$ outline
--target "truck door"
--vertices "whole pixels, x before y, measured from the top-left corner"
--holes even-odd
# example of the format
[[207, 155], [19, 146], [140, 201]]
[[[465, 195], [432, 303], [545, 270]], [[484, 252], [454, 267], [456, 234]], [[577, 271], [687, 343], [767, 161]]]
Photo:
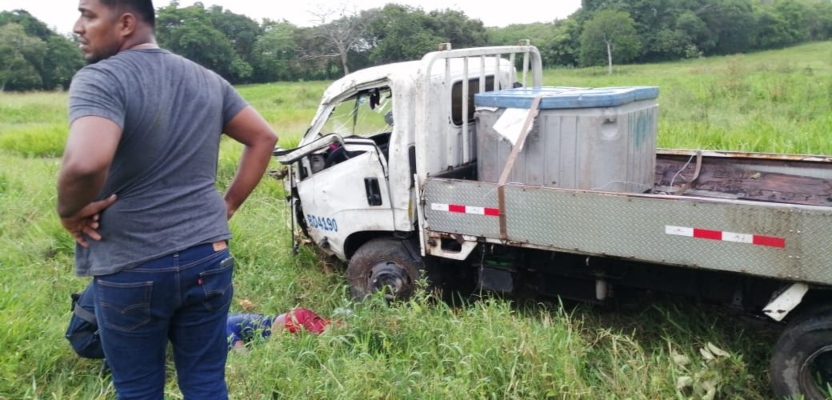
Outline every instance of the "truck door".
[[351, 233], [366, 231], [392, 231], [394, 226], [393, 214], [388, 184], [388, 145], [392, 129], [392, 98], [390, 89], [385, 87], [362, 90], [335, 105], [325, 123], [314, 137], [320, 138], [332, 135], [340, 137], [343, 141], [332, 141], [302, 161], [297, 182], [297, 191], [307, 232], [318, 245], [344, 259], [344, 243]]

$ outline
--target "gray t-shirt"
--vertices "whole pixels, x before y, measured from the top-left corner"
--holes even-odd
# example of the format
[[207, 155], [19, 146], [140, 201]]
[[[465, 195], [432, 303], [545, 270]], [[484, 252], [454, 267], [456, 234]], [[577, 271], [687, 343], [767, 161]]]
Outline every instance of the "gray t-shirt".
[[117, 201], [101, 213], [100, 227], [101, 241], [89, 240], [89, 248], [76, 247], [76, 274], [80, 276], [97, 276], [110, 274], [134, 267], [142, 263], [198, 244], [231, 238], [224, 200], [215, 185], [219, 147], [223, 126], [248, 105], [228, 82], [218, 75], [182, 57], [161, 49], [124, 50], [115, 56], [83, 68], [73, 78], [69, 93], [69, 123], [83, 116], [98, 116], [111, 120], [122, 128], [123, 132], [105, 184], [97, 199], [102, 199], [114, 193], [118, 195]]

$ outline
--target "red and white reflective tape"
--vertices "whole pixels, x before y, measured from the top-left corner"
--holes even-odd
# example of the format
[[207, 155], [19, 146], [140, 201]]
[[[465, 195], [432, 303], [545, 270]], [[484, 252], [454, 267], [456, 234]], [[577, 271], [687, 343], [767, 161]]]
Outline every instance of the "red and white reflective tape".
[[493, 216], [497, 217], [501, 214], [498, 208], [489, 208], [460, 205], [431, 203], [431, 210], [436, 211], [442, 211], [446, 212], [478, 215]]
[[785, 248], [785, 239], [777, 237], [738, 233], [728, 232], [696, 228], [672, 226], [666, 226], [666, 234], [713, 240], [741, 243], [781, 248]]

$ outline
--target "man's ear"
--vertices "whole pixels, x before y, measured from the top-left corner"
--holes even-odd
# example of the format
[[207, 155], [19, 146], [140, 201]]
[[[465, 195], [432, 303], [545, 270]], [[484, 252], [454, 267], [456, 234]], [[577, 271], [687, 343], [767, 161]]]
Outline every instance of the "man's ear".
[[119, 34], [123, 37], [128, 37], [135, 33], [137, 29], [137, 25], [138, 21], [136, 17], [133, 13], [124, 13], [119, 16], [118, 21]]

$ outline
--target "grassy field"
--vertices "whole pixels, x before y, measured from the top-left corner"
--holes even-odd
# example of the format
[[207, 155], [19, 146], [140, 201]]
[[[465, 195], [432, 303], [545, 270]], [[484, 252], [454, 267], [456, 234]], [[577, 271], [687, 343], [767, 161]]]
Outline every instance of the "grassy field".
[[[241, 311], [240, 300], [254, 303], [253, 312], [277, 313], [300, 305], [327, 315], [340, 306], [355, 309], [347, 325], [319, 336], [283, 334], [255, 344], [247, 354], [230, 354], [226, 374], [233, 399], [305, 398], [326, 399], [577, 399], [770, 399], [766, 367], [776, 332], [706, 306], [675, 298], [652, 298], [620, 303], [613, 311], [587, 306], [541, 302], [521, 307], [503, 299], [487, 299], [457, 309], [433, 301], [423, 292], [408, 304], [386, 308], [373, 301], [358, 305], [348, 303], [340, 266], [317, 257], [312, 248], [302, 248], [300, 256], [291, 256], [291, 235], [281, 182], [267, 177], [231, 222], [235, 237], [231, 248], [237, 259], [234, 311]], [[113, 387], [97, 361], [78, 359], [62, 337], [69, 317], [69, 294], [82, 289], [87, 281], [72, 275], [73, 241], [61, 228], [54, 212], [56, 175], [66, 134], [66, 95], [62, 93], [0, 94], [0, 270], [4, 278], [0, 283], [0, 399], [114, 399]], [[660, 85], [660, 147], [824, 154], [832, 154], [832, 78], [832, 43], [826, 42], [766, 53], [663, 64], [619, 67], [611, 77], [601, 69], [550, 70], [545, 73], [545, 84], [563, 86], [607, 86]], [[241, 92], [280, 133], [283, 146], [296, 143], [312, 117], [326, 81], [240, 87]], [[219, 173], [220, 190], [231, 180], [241, 148], [230, 141], [223, 143]], [[169, 381], [169, 398], [180, 398], [174, 380]]]

